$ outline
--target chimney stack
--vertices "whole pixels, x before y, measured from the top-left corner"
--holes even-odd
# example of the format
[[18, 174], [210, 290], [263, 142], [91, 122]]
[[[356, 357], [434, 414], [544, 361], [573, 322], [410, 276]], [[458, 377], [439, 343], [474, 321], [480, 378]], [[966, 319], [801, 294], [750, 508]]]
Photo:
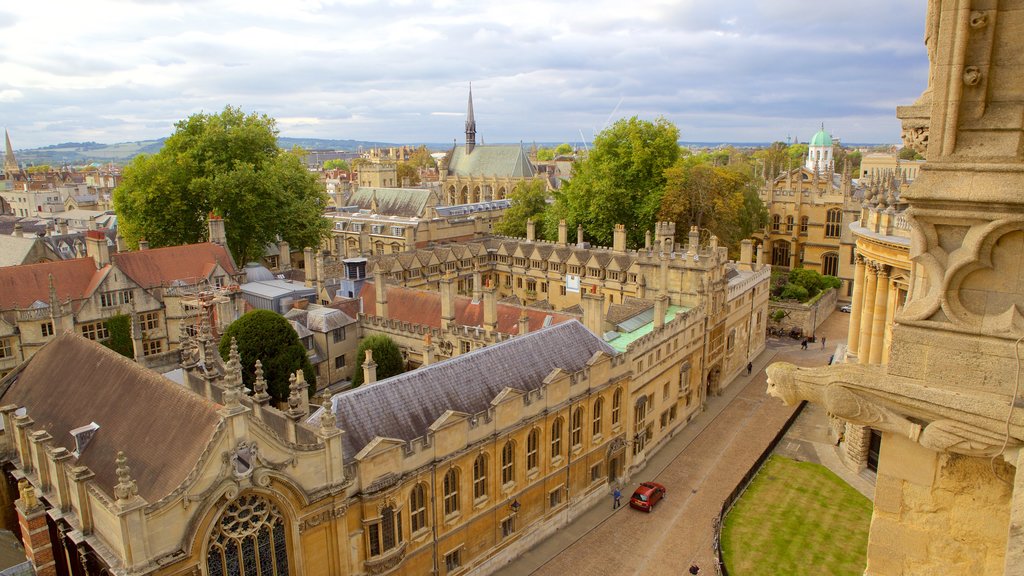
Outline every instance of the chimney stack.
[[435, 353], [435, 348], [432, 343], [432, 336], [428, 333], [424, 338], [423, 366], [427, 366], [436, 362]]
[[559, 221], [558, 228], [558, 245], [563, 246], [567, 245], [567, 224], [564, 219]]
[[753, 245], [751, 239], [745, 239], [741, 241], [740, 265], [744, 270], [752, 270], [752, 265]]
[[764, 263], [763, 248], [763, 244], [758, 244], [756, 252], [756, 264], [755, 269], [759, 270], [763, 267]]
[[58, 233], [64, 235], [68, 234], [68, 224], [66, 219], [60, 219], [57, 221]]
[[602, 295], [592, 292], [584, 292], [581, 296], [583, 312], [583, 320], [584, 326], [594, 334], [600, 337], [604, 332], [604, 299]]
[[626, 232], [624, 224], [616, 224], [613, 233], [613, 251], [617, 253], [625, 253], [626, 249]]
[[375, 294], [376, 316], [383, 318], [388, 318], [387, 285], [386, 281], [382, 274], [378, 273], [374, 282]]
[[224, 222], [222, 218], [211, 213], [208, 219], [209, 242], [225, 247], [226, 247], [226, 234]]
[[110, 263], [110, 254], [105, 235], [102, 231], [94, 230], [88, 230], [85, 236], [86, 250], [86, 254], [94, 259], [98, 269], [103, 267]]
[[278, 269], [283, 272], [291, 269], [290, 246], [288, 242], [282, 240], [278, 244], [279, 255], [278, 258]]
[[534, 220], [531, 218], [526, 221], [526, 240], [529, 242], [536, 242], [536, 226]]
[[577, 242], [576, 240], [577, 246], [583, 245], [584, 240], [584, 236], [583, 227], [580, 223], [577, 228]]
[[138, 245], [138, 250], [140, 251], [144, 251], [149, 249], [149, 242], [143, 238], [140, 238]]
[[522, 309], [518, 323], [518, 335], [524, 335], [529, 333], [529, 318], [527, 313], [525, 309]]
[[441, 308], [441, 316], [442, 330], [447, 331], [455, 322], [455, 288], [451, 277], [446, 276], [440, 280]]
[[316, 273], [317, 272], [313, 249], [313, 248], [307, 246], [304, 250], [305, 286], [312, 287], [316, 286], [316, 282], [317, 278]]
[[692, 254], [699, 253], [699, 230], [697, 226], [691, 226], [690, 230], [688, 234], [688, 253]]
[[23, 236], [23, 227], [22, 223], [18, 222], [14, 224], [14, 231], [13, 233], [14, 237], [22, 238]]
[[365, 360], [362, 365], [364, 377], [363, 385], [375, 383], [376, 379], [376, 373], [377, 365], [373, 359], [371, 349], [367, 349], [365, 352]]
[[489, 332], [494, 332], [497, 328], [497, 296], [494, 288], [489, 287], [483, 291], [483, 320], [485, 329]]

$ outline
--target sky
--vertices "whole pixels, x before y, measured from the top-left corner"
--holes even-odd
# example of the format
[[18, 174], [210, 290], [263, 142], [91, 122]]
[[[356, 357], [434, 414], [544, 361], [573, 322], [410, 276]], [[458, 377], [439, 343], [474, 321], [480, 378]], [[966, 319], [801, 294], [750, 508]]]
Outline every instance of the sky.
[[926, 0], [860, 0], [856, 2], [797, 0], [567, 0], [539, 2], [507, 0], [324, 0], [57, 0], [0, 4], [0, 128], [8, 129], [15, 150], [71, 141], [112, 143], [170, 136], [176, 122], [198, 112], [215, 113], [230, 105], [275, 117], [281, 136], [363, 140], [398, 143], [463, 141], [467, 94], [472, 83], [478, 142], [588, 142], [612, 121], [633, 116], [649, 120], [662, 116], [679, 126], [682, 141], [763, 142], [794, 138], [805, 142], [822, 126], [844, 142], [898, 143], [900, 130], [894, 107], [912, 103], [925, 87], [928, 73], [923, 30]]

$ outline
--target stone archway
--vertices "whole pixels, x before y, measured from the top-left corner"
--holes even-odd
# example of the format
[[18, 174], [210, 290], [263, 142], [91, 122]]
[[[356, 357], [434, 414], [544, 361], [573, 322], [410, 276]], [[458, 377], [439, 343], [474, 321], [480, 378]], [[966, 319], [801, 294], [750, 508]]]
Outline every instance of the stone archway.
[[706, 397], [720, 395], [721, 367], [717, 364], [709, 370], [706, 380], [706, 386], [705, 393]]
[[791, 246], [789, 241], [783, 240], [777, 240], [772, 243], [772, 265], [789, 268], [790, 264], [790, 260]]

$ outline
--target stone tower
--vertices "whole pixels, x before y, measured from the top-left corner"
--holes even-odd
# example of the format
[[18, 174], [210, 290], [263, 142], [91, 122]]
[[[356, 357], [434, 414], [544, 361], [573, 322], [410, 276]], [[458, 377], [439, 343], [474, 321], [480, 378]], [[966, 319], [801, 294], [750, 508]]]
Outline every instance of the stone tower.
[[466, 134], [465, 149], [467, 155], [471, 154], [475, 146], [476, 136], [476, 124], [474, 116], [472, 94], [472, 89], [470, 84], [468, 102], [467, 115], [465, 127]]
[[[925, 40], [930, 62], [929, 86], [914, 105], [898, 108], [906, 142], [928, 158], [914, 183], [901, 195], [909, 204], [906, 215], [911, 224], [911, 283], [907, 301], [895, 311], [888, 365], [847, 364], [804, 370], [782, 363], [769, 366], [769, 393], [788, 401], [804, 399], [823, 404], [832, 415], [881, 433], [881, 444], [865, 575], [934, 574], [961, 575], [1024, 574], [1024, 403], [1018, 367], [1024, 358], [1024, 282], [1020, 273], [1024, 249], [1024, 99], [1024, 2], [929, 0]], [[890, 282], [891, 270], [883, 264], [871, 273], [876, 283]]]
[[20, 171], [7, 130], [5, 130], [5, 152], [3, 170], [4, 173], [7, 178], [11, 178]]

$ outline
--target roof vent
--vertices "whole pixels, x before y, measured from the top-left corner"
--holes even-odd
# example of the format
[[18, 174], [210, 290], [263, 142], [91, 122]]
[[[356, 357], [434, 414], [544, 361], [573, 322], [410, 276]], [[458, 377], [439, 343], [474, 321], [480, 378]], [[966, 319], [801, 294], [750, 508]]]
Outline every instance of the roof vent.
[[75, 438], [75, 449], [73, 453], [76, 458], [80, 456], [97, 431], [100, 426], [94, 422], [91, 422], [90, 424], [70, 430], [70, 434]]

